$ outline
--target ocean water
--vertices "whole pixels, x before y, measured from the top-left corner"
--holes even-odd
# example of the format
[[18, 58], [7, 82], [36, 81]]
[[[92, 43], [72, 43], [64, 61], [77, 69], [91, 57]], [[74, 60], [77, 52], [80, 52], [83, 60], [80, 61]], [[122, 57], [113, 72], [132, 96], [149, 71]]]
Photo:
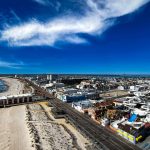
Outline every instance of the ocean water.
[[8, 87], [5, 83], [4, 81], [0, 80], [0, 92], [3, 92], [7, 90], [8, 88]]

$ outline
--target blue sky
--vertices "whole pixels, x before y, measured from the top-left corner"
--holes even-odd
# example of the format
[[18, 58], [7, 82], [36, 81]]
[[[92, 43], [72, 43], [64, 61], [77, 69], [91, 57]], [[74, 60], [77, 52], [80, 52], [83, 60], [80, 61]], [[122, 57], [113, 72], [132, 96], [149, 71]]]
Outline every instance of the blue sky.
[[84, 0], [80, 1], [74, 0], [15, 0], [6, 0], [4, 1], [0, 1], [0, 73], [93, 73], [100, 74], [104, 73], [113, 74], [121, 73], [130, 74], [137, 73], [146, 74], [150, 74], [150, 0], [116, 0], [115, 2], [112, 0]]

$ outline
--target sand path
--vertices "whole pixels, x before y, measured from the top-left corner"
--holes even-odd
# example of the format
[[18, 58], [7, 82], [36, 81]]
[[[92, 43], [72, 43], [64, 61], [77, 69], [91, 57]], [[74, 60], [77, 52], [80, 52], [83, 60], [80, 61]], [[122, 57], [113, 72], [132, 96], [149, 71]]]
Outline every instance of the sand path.
[[9, 108], [1, 109], [0, 110], [0, 138], [1, 136], [0, 145], [0, 149], [3, 150], [33, 150], [33, 148], [31, 146], [30, 138], [29, 133], [25, 120], [25, 106], [17, 106]]

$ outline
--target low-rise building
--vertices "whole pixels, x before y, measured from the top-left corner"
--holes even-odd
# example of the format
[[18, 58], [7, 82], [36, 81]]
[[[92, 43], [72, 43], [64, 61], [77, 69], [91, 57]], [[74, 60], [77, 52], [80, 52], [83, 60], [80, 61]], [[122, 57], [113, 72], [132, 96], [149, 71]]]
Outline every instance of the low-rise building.
[[102, 102], [100, 103], [95, 103], [93, 107], [89, 108], [88, 112], [89, 116], [91, 116], [92, 119], [99, 121], [105, 116], [103, 115], [106, 115], [108, 109], [111, 109], [113, 107], [113, 103], [111, 102]]
[[63, 101], [64, 102], [74, 102], [86, 100], [86, 99], [85, 95], [75, 93], [73, 94], [69, 94], [57, 93], [57, 98]]
[[117, 129], [118, 134], [132, 143], [135, 144], [141, 140], [145, 139], [146, 137], [150, 135], [150, 126], [146, 125], [150, 123], [136, 122], [130, 123], [129, 121], [125, 121], [123, 122], [118, 124], [118, 131]]
[[95, 92], [91, 91], [93, 92], [86, 90], [87, 91], [82, 91], [77, 89], [71, 88], [67, 89], [62, 89], [57, 92], [56, 93], [56, 97], [64, 102], [73, 102], [82, 101], [88, 99], [95, 99], [99, 98], [99, 94], [94, 91]]
[[118, 86], [118, 90], [124, 91], [122, 90], [124, 90], [124, 86]]
[[84, 113], [88, 112], [88, 108], [92, 106], [92, 104], [89, 100], [85, 100], [85, 101], [74, 102], [72, 103], [72, 107], [81, 112]]

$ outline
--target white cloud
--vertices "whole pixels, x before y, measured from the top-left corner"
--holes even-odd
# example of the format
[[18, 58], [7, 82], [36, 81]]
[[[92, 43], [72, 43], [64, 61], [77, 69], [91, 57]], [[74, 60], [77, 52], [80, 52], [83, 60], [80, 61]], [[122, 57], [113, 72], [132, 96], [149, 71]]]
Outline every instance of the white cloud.
[[[113, 24], [112, 20], [110, 21], [111, 18], [115, 18], [131, 13], [135, 11], [145, 4], [149, 2], [150, 0], [133, 0], [135, 1], [127, 0], [105, 0], [101, 1], [97, 0], [85, 0], [87, 4], [86, 9], [85, 15], [83, 16], [78, 17], [74, 16], [64, 16], [60, 18], [53, 19], [53, 20], [42, 23], [35, 20], [16, 26], [8, 28], [6, 28], [2, 31], [1, 32], [1, 36], [0, 40], [2, 41], [6, 41], [12, 46], [35, 46], [46, 45], [53, 46], [57, 43], [55, 42], [61, 41], [75, 43], [84, 43], [87, 41], [86, 40], [78, 36], [79, 33], [85, 33], [91, 35], [99, 35], [104, 32], [107, 28]], [[46, 3], [50, 0], [34, 0], [42, 4], [46, 5]]]
[[47, 5], [49, 2], [49, 0], [32, 0], [42, 5]]
[[117, 1], [111, 0], [107, 0], [106, 2], [106, 6], [104, 7], [108, 10], [108, 14], [106, 15], [109, 15], [111, 17], [117, 17], [125, 15], [133, 12], [138, 9], [140, 9], [138, 8], [149, 2], [149, 0], [131, 0], [133, 1], [129, 0], [115, 0]]
[[35, 2], [41, 5], [46, 6], [54, 7], [56, 10], [56, 11], [60, 11], [59, 10], [61, 6], [60, 2], [59, 2], [56, 0], [53, 1], [49, 0], [32, 0]]
[[23, 65], [24, 67], [24, 63], [20, 61], [21, 62], [15, 62], [17, 63], [5, 61], [0, 60], [0, 68], [7, 68], [20, 69]]
[[20, 23], [21, 23], [21, 19], [19, 17], [15, 12], [15, 11], [12, 10], [10, 11], [12, 15], [13, 15], [17, 22], [18, 21]]

